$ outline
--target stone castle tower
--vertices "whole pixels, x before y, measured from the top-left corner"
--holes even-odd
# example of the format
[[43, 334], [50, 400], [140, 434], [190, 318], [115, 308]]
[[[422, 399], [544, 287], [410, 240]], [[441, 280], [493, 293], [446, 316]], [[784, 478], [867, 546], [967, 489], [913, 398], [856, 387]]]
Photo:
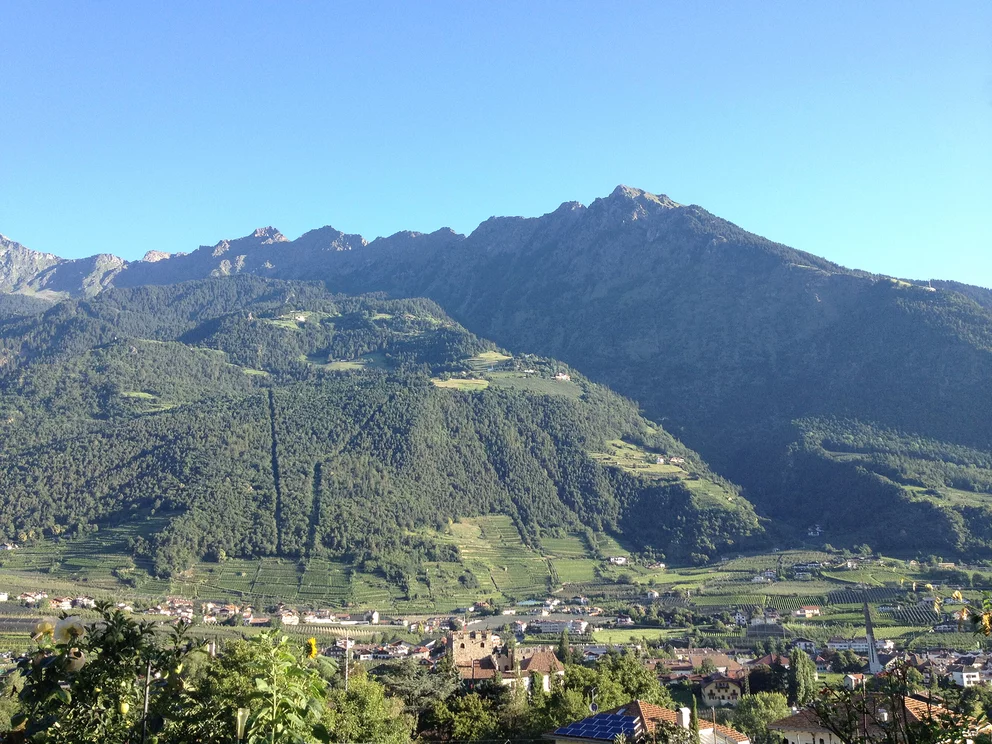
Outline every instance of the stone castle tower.
[[504, 670], [510, 666], [511, 662], [509, 657], [502, 653], [501, 638], [493, 632], [486, 630], [463, 630], [451, 632], [449, 638], [451, 653], [456, 667], [470, 667], [475, 663], [490, 659], [498, 669]]

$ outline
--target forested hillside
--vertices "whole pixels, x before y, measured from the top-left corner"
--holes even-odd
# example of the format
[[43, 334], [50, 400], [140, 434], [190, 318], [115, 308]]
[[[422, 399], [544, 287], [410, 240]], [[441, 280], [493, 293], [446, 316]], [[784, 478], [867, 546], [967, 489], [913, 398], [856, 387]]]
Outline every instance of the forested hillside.
[[52, 303], [39, 298], [20, 294], [0, 294], [0, 319], [17, 316], [40, 313], [51, 307]]
[[[44, 312], [0, 319], [0, 540], [27, 541], [49, 535], [76, 535], [119, 523], [167, 516], [165, 528], [134, 540], [135, 555], [149, 557], [160, 575], [181, 570], [202, 557], [245, 556], [336, 557], [401, 580], [422, 561], [454, 560], [453, 547], [434, 538], [453, 518], [489, 514], [509, 514], [527, 544], [539, 549], [543, 537], [585, 530], [614, 534], [632, 549], [695, 562], [761, 535], [751, 506], [666, 431], [641, 417], [633, 404], [550, 358], [511, 355], [466, 331], [429, 300], [334, 296], [317, 284], [239, 277], [159, 287], [114, 289], [95, 298], [65, 301]], [[658, 458], [684, 458], [681, 465], [656, 465]]]

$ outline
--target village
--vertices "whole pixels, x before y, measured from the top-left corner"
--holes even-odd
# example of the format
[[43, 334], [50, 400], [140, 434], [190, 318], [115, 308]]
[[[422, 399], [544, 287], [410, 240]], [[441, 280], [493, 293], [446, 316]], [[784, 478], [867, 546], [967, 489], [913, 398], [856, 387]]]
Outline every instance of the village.
[[[861, 581], [824, 584], [834, 577], [866, 579], [896, 570], [881, 557], [778, 551], [761, 556], [732, 558], [720, 565], [738, 567], [723, 594], [715, 594], [712, 584], [616, 584], [612, 592], [574, 586], [508, 603], [488, 598], [435, 614], [398, 612], [393, 608], [324, 607], [260, 598], [119, 598], [111, 603], [115, 610], [160, 626], [187, 625], [190, 633], [216, 642], [276, 629], [293, 637], [313, 639], [318, 654], [346, 666], [358, 665], [377, 675], [398, 664], [413, 664], [427, 673], [452, 665], [466, 693], [491, 685], [549, 693], [563, 682], [568, 663], [593, 669], [619, 655], [633, 660], [682, 707], [672, 710], [636, 700], [609, 715], [642, 733], [660, 725], [686, 727], [691, 704], [700, 709], [700, 742], [747, 744], [749, 738], [731, 725], [739, 703], [758, 693], [783, 693], [797, 653], [808, 657], [817, 683], [857, 694], [873, 685], [874, 676], [911, 673], [925, 695], [992, 685], [992, 655], [974, 635], [969, 649], [961, 641], [972, 632], [965, 619], [980, 597], [973, 587], [950, 581], [966, 577], [961, 567], [945, 562], [906, 562], [901, 568], [915, 571], [882, 587]], [[69, 616], [96, 617], [97, 595], [61, 594], [38, 589], [15, 593], [0, 590], [0, 619], [6, 631], [28, 627], [40, 617]], [[615, 552], [600, 558], [605, 571], [643, 572], [676, 580], [693, 574], [655, 559]], [[616, 730], [601, 728], [601, 712], [546, 735], [559, 742], [614, 740]], [[803, 727], [811, 728], [803, 710], [795, 709], [782, 730], [789, 741], [806, 741]], [[892, 635], [892, 618], [915, 618], [911, 635]], [[0, 649], [0, 669], [14, 664], [19, 653], [7, 637], [6, 649]], [[774, 592], [811, 587], [808, 594]], [[930, 575], [944, 577], [944, 582], [925, 582]]]
[[[282, 603], [264, 610], [247, 603], [199, 601], [173, 596], [137, 610], [127, 602], [115, 602], [116, 609], [163, 623], [182, 623], [206, 630], [213, 627], [243, 632], [272, 627], [329, 639], [321, 647], [322, 654], [366, 663], [411, 658], [430, 665], [469, 638], [478, 643], [469, 647], [493, 652], [475, 655], [460, 648], [454, 657], [464, 679], [475, 680], [496, 676], [512, 684], [519, 672], [533, 672], [535, 663], [547, 667], [548, 642], [566, 638], [577, 657], [588, 663], [614, 652], [632, 652], [666, 684], [692, 688], [703, 704], [709, 707], [733, 706], [748, 691], [751, 670], [787, 669], [793, 648], [806, 653], [814, 663], [817, 674], [854, 689], [869, 675], [901, 666], [917, 669], [924, 684], [964, 687], [992, 683], [992, 654], [981, 651], [964, 651], [941, 647], [941, 634], [962, 632], [964, 603], [958, 590], [938, 603], [958, 610], [944, 614], [930, 629], [926, 648], [901, 649], [893, 639], [875, 639], [872, 632], [817, 640], [794, 632], [803, 621], [824, 617], [825, 607], [804, 604], [790, 611], [767, 607], [743, 607], [719, 614], [743, 631], [741, 645], [718, 648], [692, 647], [692, 635], [673, 636], [665, 643], [637, 639], [638, 620], [653, 605], [660, 610], [671, 597], [650, 588], [625, 611], [596, 606], [585, 596], [524, 601], [511, 608], [494, 608], [484, 601], [443, 616], [388, 616], [374, 609], [351, 614], [327, 609], [298, 609]], [[19, 607], [31, 617], [40, 613], [71, 614], [94, 610], [95, 597], [50, 595], [44, 591], [24, 592], [14, 596], [0, 590], [0, 604]], [[495, 654], [510, 638], [516, 652], [496, 658]], [[879, 611], [900, 611], [901, 603], [878, 606]], [[677, 612], [662, 624], [677, 630]], [[630, 633], [630, 641], [613, 640], [621, 629]], [[597, 641], [599, 635], [609, 635], [611, 642]], [[932, 608], [933, 598], [919, 601]], [[373, 633], [383, 641], [370, 642]], [[534, 656], [545, 661], [526, 661]]]

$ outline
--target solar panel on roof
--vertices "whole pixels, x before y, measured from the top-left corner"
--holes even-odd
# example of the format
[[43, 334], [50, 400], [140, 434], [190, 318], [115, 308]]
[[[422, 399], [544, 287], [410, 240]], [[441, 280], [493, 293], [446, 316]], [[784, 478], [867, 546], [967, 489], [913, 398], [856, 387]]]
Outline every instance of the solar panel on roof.
[[619, 714], [600, 713], [575, 723], [560, 728], [555, 731], [557, 735], [608, 741], [612, 741], [619, 734], [632, 735], [639, 729], [639, 720], [635, 717]]

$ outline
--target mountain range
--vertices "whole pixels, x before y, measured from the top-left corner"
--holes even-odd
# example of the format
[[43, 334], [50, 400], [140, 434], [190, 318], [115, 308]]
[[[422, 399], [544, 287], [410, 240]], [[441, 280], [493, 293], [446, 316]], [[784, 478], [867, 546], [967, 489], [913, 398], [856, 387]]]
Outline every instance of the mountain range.
[[[445, 228], [429, 234], [404, 232], [371, 241], [324, 226], [291, 241], [271, 226], [185, 254], [150, 253], [133, 263], [106, 255], [70, 261], [32, 251], [0, 237], [0, 290], [0, 312], [52, 328], [59, 306], [45, 310], [49, 302], [74, 303], [77, 312], [103, 297], [127, 314], [124, 290], [244, 275], [279, 281], [319, 280], [329, 292], [395, 298], [429, 298], [462, 327], [510, 352], [557, 359], [636, 402], [646, 417], [663, 425], [744, 496], [767, 521], [769, 540], [806, 539], [842, 545], [866, 543], [884, 551], [948, 555], [992, 550], [992, 291], [960, 283], [913, 281], [852, 270], [748, 232], [697, 207], [624, 186], [587, 206], [570, 202], [539, 218], [493, 217], [465, 237]], [[7, 344], [8, 366], [28, 350], [30, 343]]]

